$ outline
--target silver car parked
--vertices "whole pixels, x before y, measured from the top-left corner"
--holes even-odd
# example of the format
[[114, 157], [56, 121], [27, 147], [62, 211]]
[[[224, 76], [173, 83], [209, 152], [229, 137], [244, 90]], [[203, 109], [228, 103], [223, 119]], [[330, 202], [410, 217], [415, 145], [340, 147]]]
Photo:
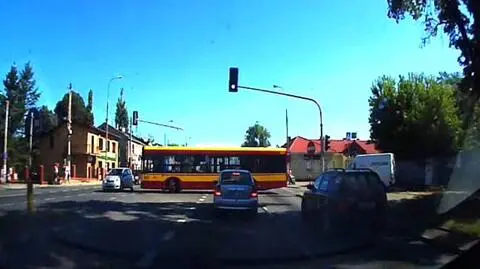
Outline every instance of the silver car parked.
[[119, 167], [120, 168], [115, 168], [110, 170], [105, 178], [102, 183], [102, 189], [103, 191], [110, 190], [122, 190], [127, 188], [131, 191], [133, 191], [134, 179], [131, 169], [127, 168], [123, 168]]
[[225, 170], [221, 171], [214, 193], [213, 204], [217, 213], [222, 210], [247, 210], [256, 215], [258, 211], [258, 195], [255, 181], [249, 171], [243, 170], [232, 169], [230, 170]]

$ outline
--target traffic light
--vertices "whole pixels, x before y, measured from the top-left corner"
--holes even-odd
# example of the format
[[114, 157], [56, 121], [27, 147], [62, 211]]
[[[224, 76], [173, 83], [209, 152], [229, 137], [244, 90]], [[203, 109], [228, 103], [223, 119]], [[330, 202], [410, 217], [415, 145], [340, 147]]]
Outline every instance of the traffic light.
[[138, 111], [133, 111], [132, 124], [135, 126], [139, 125], [138, 124]]
[[325, 152], [329, 150], [330, 148], [330, 137], [329, 135], [325, 135], [324, 139], [325, 151]]
[[231, 67], [229, 70], [229, 92], [238, 92], [238, 68], [234, 67]]

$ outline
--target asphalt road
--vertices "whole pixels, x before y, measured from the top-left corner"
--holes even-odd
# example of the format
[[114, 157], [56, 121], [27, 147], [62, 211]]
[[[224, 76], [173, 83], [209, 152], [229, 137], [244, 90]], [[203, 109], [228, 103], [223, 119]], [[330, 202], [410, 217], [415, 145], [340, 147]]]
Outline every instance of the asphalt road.
[[39, 267], [64, 268], [179, 268], [249, 268], [377, 268], [402, 266], [402, 268], [434, 268], [447, 259], [452, 257], [451, 253], [433, 249], [427, 246], [385, 237], [375, 242], [361, 234], [357, 236], [346, 235], [322, 236], [314, 226], [306, 225], [300, 219], [300, 199], [297, 195], [304, 191], [300, 188], [285, 188], [262, 192], [259, 197], [261, 206], [257, 217], [236, 213], [219, 217], [214, 214], [212, 208], [212, 194], [208, 191], [192, 191], [175, 194], [137, 189], [133, 192], [100, 192], [100, 186], [80, 186], [76, 187], [56, 187], [35, 189], [36, 213], [34, 217], [25, 217], [26, 201], [26, 190], [0, 190], [0, 267], [11, 268]]

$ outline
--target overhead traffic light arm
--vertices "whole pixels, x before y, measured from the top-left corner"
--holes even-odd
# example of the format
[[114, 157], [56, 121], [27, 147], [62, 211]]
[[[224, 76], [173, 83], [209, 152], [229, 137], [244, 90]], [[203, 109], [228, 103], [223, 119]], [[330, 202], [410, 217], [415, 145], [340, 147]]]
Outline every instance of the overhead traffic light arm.
[[244, 89], [261, 92], [272, 94], [285, 96], [309, 101], [315, 103], [319, 111], [320, 121], [320, 138], [321, 144], [322, 166], [322, 172], [325, 168], [324, 156], [325, 148], [325, 141], [323, 135], [323, 119], [322, 110], [320, 105], [315, 99], [303, 96], [269, 90], [250, 87], [242, 86], [238, 85], [239, 71], [237, 67], [231, 67], [229, 70], [229, 92], [238, 92], [238, 89]]

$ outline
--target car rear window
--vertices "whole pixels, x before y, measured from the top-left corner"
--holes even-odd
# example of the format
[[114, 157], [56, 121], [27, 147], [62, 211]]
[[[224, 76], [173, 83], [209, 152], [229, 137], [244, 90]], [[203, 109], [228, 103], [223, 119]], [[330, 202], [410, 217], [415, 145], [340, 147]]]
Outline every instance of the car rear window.
[[241, 172], [223, 172], [221, 175], [221, 184], [226, 185], [252, 185], [252, 181], [251, 177], [249, 173]]
[[325, 191], [334, 191], [338, 189], [338, 186], [340, 182], [339, 174], [337, 173], [326, 173], [321, 176], [321, 180], [318, 183], [318, 190]]
[[346, 173], [344, 180], [347, 193], [348, 192], [356, 193], [366, 191], [368, 188], [365, 175], [364, 173]]
[[109, 171], [108, 175], [113, 175], [117, 176], [122, 175], [123, 169], [113, 169]]

